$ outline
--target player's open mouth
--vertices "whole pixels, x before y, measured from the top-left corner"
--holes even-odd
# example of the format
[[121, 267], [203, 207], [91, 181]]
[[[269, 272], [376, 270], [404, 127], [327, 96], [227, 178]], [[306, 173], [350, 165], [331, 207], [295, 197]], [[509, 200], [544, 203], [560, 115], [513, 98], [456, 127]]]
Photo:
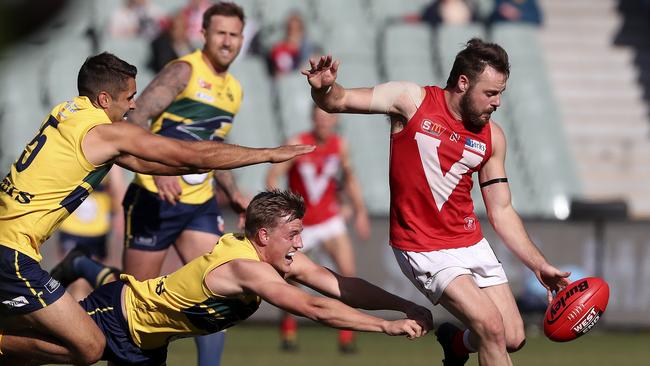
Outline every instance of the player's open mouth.
[[285, 259], [289, 260], [287, 261], [291, 261], [293, 260], [293, 256], [294, 256], [296, 252], [294, 251], [287, 253], [287, 255], [285, 255]]

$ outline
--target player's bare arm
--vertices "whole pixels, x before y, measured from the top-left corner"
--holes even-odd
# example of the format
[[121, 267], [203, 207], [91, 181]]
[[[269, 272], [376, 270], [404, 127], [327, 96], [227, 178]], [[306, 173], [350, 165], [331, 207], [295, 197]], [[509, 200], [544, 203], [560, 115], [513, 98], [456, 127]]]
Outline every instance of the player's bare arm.
[[195, 169], [187, 167], [175, 167], [166, 165], [161, 163], [144, 160], [131, 155], [120, 155], [115, 159], [115, 163], [119, 166], [134, 172], [145, 174], [155, 174], [163, 176], [176, 176], [179, 174], [202, 173], [211, 171], [208, 169]]
[[361, 239], [366, 240], [370, 238], [370, 226], [368, 216], [363, 197], [360, 184], [354, 172], [349, 154], [347, 141], [343, 141], [341, 145], [341, 164], [343, 173], [344, 185], [346, 193], [352, 203], [354, 211], [354, 222], [357, 233]]
[[389, 321], [366, 314], [352, 308], [337, 300], [318, 296], [313, 296], [287, 283], [272, 266], [266, 263], [247, 260], [233, 260], [213, 270], [206, 278], [206, 283], [212, 292], [227, 296], [236, 296], [244, 292], [256, 294], [266, 301], [284, 310], [310, 319], [335, 328], [377, 332], [381, 332], [391, 335], [404, 335], [410, 338], [416, 338], [426, 333], [416, 321], [408, 319]]
[[162, 113], [186, 87], [191, 76], [191, 67], [189, 63], [185, 62], [175, 62], [166, 66], [149, 84], [145, 89], [140, 97], [136, 101], [136, 108], [128, 114], [127, 120], [136, 124], [144, 128], [148, 128], [150, 119], [154, 118]]
[[[265, 184], [267, 189], [274, 189], [278, 188], [278, 181], [280, 177], [285, 176], [291, 167], [292, 163], [289, 161], [272, 165], [267, 172]], [[299, 144], [300, 142], [296, 135], [293, 137], [288, 139], [285, 145], [292, 145]]]
[[393, 310], [405, 313], [411, 319], [417, 320], [426, 331], [433, 328], [431, 312], [426, 308], [388, 292], [360, 278], [342, 276], [326, 268], [315, 263], [302, 253], [298, 252], [294, 255], [291, 270], [286, 276], [327, 296], [335, 298], [352, 307], [370, 310]]
[[[179, 168], [175, 173], [164, 170], [163, 174], [185, 174], [190, 167], [191, 172], [200, 172], [206, 169], [230, 169], [265, 162], [281, 162], [302, 154], [313, 151], [314, 146], [306, 145], [284, 146], [273, 148], [250, 148], [212, 141], [185, 141], [167, 138], [152, 134], [139, 126], [126, 122], [116, 122], [111, 124], [99, 125], [89, 130], [82, 143], [82, 148], [86, 157], [92, 164], [99, 165], [112, 160], [121, 155], [132, 155], [143, 160], [160, 163], [172, 167]], [[159, 172], [149, 172], [155, 174]]]
[[423, 88], [412, 82], [390, 82], [370, 88], [362, 88], [346, 89], [336, 82], [337, 74], [340, 62], [333, 60], [332, 55], [322, 56], [318, 59], [310, 59], [310, 69], [303, 70], [302, 74], [306, 76], [311, 87], [312, 97], [318, 106], [330, 113], [351, 113], [374, 114], [384, 114], [401, 116], [405, 120], [409, 120], [417, 110], [425, 96]]
[[549, 264], [541, 252], [530, 239], [519, 216], [512, 206], [511, 195], [508, 184], [503, 179], [507, 178], [505, 170], [506, 140], [502, 129], [496, 123], [491, 122], [493, 154], [479, 173], [479, 181], [482, 186], [482, 193], [490, 223], [509, 249], [528, 267], [536, 274], [542, 284], [550, 290], [556, 291], [566, 286], [568, 282], [566, 278], [570, 273], [561, 271]]
[[249, 199], [245, 195], [241, 193], [236, 183], [234, 176], [231, 171], [227, 170], [214, 170], [214, 177], [217, 182], [227, 195], [235, 212], [240, 213], [244, 212], [249, 203]]

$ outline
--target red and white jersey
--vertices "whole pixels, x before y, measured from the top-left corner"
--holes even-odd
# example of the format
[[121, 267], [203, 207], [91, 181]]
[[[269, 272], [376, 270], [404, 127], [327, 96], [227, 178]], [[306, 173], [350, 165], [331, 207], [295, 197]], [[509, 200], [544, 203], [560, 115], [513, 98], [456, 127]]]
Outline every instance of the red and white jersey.
[[337, 197], [337, 185], [336, 178], [341, 168], [341, 137], [332, 134], [323, 144], [318, 144], [312, 133], [304, 133], [298, 136], [299, 144], [310, 144], [318, 146], [312, 153], [300, 156], [294, 159], [288, 174], [290, 190], [303, 196], [306, 204], [306, 211], [302, 222], [305, 226], [318, 224], [338, 214], [340, 209]]
[[426, 95], [415, 115], [410, 119], [403, 130], [391, 136], [390, 178], [391, 201], [390, 210], [390, 245], [402, 250], [421, 252], [470, 246], [480, 241], [483, 237], [478, 219], [475, 214], [471, 194], [473, 183], [471, 175], [480, 169], [492, 153], [490, 123], [476, 133], [468, 131], [461, 121], [455, 119], [449, 111], [441, 87], [425, 87]]

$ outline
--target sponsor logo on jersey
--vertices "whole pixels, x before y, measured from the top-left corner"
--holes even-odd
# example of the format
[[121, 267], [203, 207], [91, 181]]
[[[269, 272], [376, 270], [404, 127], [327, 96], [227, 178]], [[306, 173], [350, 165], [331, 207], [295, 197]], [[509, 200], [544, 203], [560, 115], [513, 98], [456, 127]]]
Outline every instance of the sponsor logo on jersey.
[[212, 84], [204, 80], [199, 78], [198, 80], [198, 84], [200, 88], [206, 89], [210, 90], [212, 88]]
[[234, 102], [234, 96], [230, 88], [227, 88], [226, 93], [226, 95], [230, 101], [230, 102]]
[[60, 282], [53, 278], [50, 278], [46, 284], [45, 283], [45, 287], [50, 294], [54, 293], [60, 286]]
[[455, 142], [457, 142], [461, 140], [461, 136], [457, 133], [456, 132], [452, 132], [449, 137], [450, 141]]
[[465, 217], [464, 220], [464, 229], [467, 231], [474, 231], [476, 228], [476, 219], [472, 217]]
[[198, 99], [204, 100], [211, 103], [214, 101], [214, 97], [206, 93], [199, 91], [195, 94]]
[[165, 290], [165, 281], [167, 277], [168, 276], [163, 276], [163, 277], [159, 279], [157, 284], [156, 285], [155, 292], [157, 295], [161, 295]]
[[470, 138], [466, 138], [465, 146], [469, 149], [480, 153], [484, 155], [486, 151], [486, 144], [482, 142]]
[[446, 129], [446, 128], [437, 123], [435, 123], [429, 120], [425, 119], [422, 123], [421, 127], [423, 131], [431, 135], [436, 136], [440, 136]]
[[10, 300], [6, 300], [2, 302], [5, 305], [10, 308], [19, 308], [21, 307], [29, 304], [28, 300], [23, 296], [20, 296]]
[[29, 204], [35, 195], [27, 192], [18, 190], [10, 181], [6, 176], [0, 184], [0, 191], [6, 194], [12, 198], [17, 202], [21, 204]]

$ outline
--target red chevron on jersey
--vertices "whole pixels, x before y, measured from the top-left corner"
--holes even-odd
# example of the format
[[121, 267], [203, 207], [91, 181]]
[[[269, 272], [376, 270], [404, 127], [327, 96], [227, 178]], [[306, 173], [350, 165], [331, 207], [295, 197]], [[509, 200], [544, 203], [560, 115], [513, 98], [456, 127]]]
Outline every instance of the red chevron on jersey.
[[477, 133], [467, 130], [461, 121], [455, 119], [448, 110], [442, 89], [435, 87], [425, 87], [426, 94], [421, 106], [402, 131], [391, 136], [390, 182], [391, 190], [390, 233], [391, 245], [401, 250], [416, 251], [427, 251], [471, 246], [484, 238], [475, 214], [471, 194], [473, 173], [478, 171], [491, 155], [491, 129], [489, 124]]
[[316, 149], [311, 153], [295, 158], [288, 174], [289, 182], [289, 188], [293, 191], [302, 195], [305, 200], [306, 212], [302, 222], [305, 226], [318, 224], [338, 214], [340, 209], [337, 198], [337, 177], [341, 168], [341, 159], [340, 152], [341, 138], [335, 135], [330, 136], [324, 143], [318, 143], [312, 133], [304, 133], [299, 136], [300, 143], [316, 145]]

